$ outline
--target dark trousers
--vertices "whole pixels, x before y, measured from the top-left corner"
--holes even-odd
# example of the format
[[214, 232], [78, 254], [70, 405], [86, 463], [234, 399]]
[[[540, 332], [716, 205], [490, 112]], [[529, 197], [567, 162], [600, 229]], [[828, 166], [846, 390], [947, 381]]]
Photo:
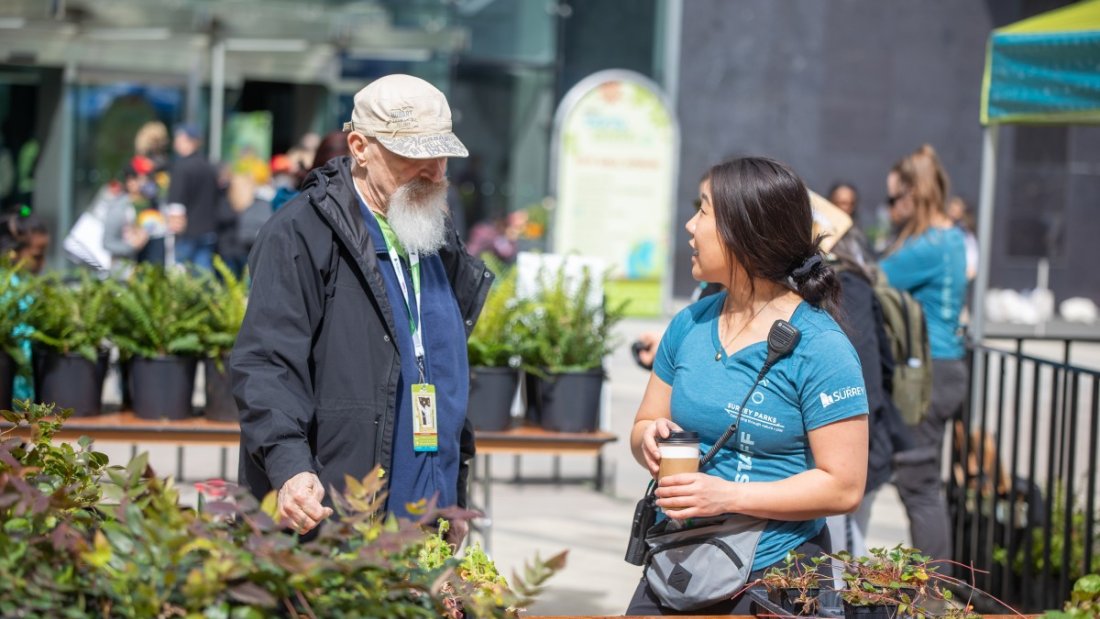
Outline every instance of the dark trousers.
[[[949, 517], [944, 494], [942, 474], [942, 455], [945, 430], [948, 422], [960, 417], [968, 386], [968, 371], [962, 360], [933, 360], [933, 392], [930, 410], [912, 431], [917, 448], [896, 455], [894, 459], [896, 486], [910, 521], [910, 536], [914, 547], [936, 559], [951, 559], [951, 534]], [[941, 566], [941, 573], [945, 573], [947, 566]]]
[[[689, 611], [678, 611], [662, 606], [648, 585], [646, 578], [643, 576], [624, 614], [630, 616], [686, 615], [751, 615], [752, 601], [746, 590], [734, 598], [706, 607]], [[810, 558], [823, 554], [832, 547], [827, 527], [823, 526], [817, 536], [795, 548], [797, 554], [805, 555], [799, 562], [809, 564]], [[769, 565], [752, 571], [747, 579], [750, 582], [760, 579], [766, 570], [773, 566]]]

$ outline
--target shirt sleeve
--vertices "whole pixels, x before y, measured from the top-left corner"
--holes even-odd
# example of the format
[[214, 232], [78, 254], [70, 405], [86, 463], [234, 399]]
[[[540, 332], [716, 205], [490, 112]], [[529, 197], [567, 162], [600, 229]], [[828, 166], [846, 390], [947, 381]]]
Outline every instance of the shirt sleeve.
[[653, 372], [666, 384], [671, 385], [675, 377], [676, 357], [682, 341], [687, 331], [689, 314], [686, 308], [673, 318], [661, 340], [653, 364]]
[[799, 370], [801, 390], [800, 396], [802, 412], [807, 432], [846, 418], [867, 414], [868, 410], [867, 392], [858, 356], [848, 338], [842, 332], [830, 330], [820, 333], [813, 337], [802, 356], [802, 364]]

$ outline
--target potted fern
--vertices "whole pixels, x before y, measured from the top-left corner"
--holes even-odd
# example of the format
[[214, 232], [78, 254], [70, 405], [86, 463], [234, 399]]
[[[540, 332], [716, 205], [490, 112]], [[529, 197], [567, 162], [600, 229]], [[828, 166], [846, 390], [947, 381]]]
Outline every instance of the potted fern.
[[25, 322], [31, 328], [30, 337], [35, 343], [33, 350], [33, 368], [36, 399], [41, 402], [52, 402], [63, 408], [72, 408], [76, 417], [101, 413], [103, 382], [107, 371], [112, 287], [113, 283], [97, 280], [86, 271], [70, 286], [59, 275], [51, 275], [33, 280], [29, 285], [30, 304], [25, 315]]
[[239, 415], [227, 369], [228, 356], [234, 344], [245, 314], [248, 290], [246, 283], [247, 273], [238, 278], [219, 256], [214, 256], [214, 266], [217, 277], [209, 276], [206, 280], [207, 291], [206, 295], [207, 315], [201, 338], [205, 355], [203, 362], [205, 385], [205, 396], [204, 417], [216, 421], [239, 421]]
[[150, 419], [181, 419], [190, 416], [197, 358], [204, 352], [200, 336], [207, 320], [206, 288], [202, 280], [179, 270], [169, 270], [153, 264], [138, 264], [122, 286], [116, 286], [113, 300], [111, 338], [119, 348], [120, 354], [130, 362], [130, 388], [134, 411], [137, 416]]
[[584, 432], [597, 430], [599, 423], [600, 396], [605, 375], [602, 359], [614, 349], [612, 329], [623, 318], [625, 302], [614, 307], [590, 299], [597, 277], [586, 267], [577, 278], [567, 277], [564, 264], [555, 274], [540, 273], [538, 289], [531, 303], [531, 309], [522, 313], [519, 322], [521, 335], [528, 344], [525, 362], [528, 368], [537, 378], [527, 383], [535, 393], [528, 392], [528, 398], [536, 401], [539, 424], [546, 429], [563, 432]]
[[515, 297], [516, 274], [514, 270], [498, 279], [488, 296], [476, 326], [468, 341], [468, 354], [470, 370], [470, 382], [467, 415], [476, 429], [496, 431], [507, 429], [511, 423], [511, 406], [515, 396], [521, 371], [523, 339], [517, 328], [517, 322], [522, 302]]
[[27, 303], [25, 290], [26, 285], [11, 266], [0, 266], [0, 409], [12, 409], [13, 382], [25, 358], [22, 348], [20, 335], [28, 330], [24, 322], [24, 310]]

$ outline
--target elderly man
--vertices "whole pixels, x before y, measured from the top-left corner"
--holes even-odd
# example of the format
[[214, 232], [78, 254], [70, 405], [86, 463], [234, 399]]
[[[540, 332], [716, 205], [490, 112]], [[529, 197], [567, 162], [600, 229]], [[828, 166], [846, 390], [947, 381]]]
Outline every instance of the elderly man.
[[[351, 157], [338, 157], [309, 175], [302, 192], [277, 212], [261, 231], [249, 259], [253, 282], [248, 309], [231, 360], [235, 395], [241, 411], [240, 480], [258, 497], [278, 489], [278, 514], [288, 526], [306, 534], [332, 513], [325, 489], [343, 490], [345, 474], [360, 479], [380, 464], [388, 480], [388, 512], [408, 517], [408, 505], [435, 498], [438, 506], [465, 506], [468, 463], [474, 452], [472, 428], [466, 420], [468, 373], [466, 343], [493, 279], [483, 263], [467, 256], [449, 221], [446, 203], [448, 157], [466, 157], [467, 150], [451, 131], [451, 113], [444, 95], [425, 81], [406, 75], [391, 75], [375, 81], [355, 95], [352, 119], [344, 125]], [[465, 523], [454, 523], [452, 542], [460, 542], [466, 531]]]

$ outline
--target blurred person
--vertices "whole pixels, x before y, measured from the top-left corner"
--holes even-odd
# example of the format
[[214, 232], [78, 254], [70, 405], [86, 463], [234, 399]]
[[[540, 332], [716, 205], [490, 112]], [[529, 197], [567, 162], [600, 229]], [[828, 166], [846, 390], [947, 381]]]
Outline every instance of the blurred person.
[[18, 266], [25, 271], [37, 275], [43, 271], [50, 240], [49, 230], [43, 221], [33, 214], [27, 215], [18, 212], [4, 215], [0, 224], [0, 254], [13, 265]]
[[170, 142], [168, 129], [162, 121], [149, 121], [140, 128], [134, 137], [134, 151], [135, 155], [144, 157], [153, 162], [155, 171], [166, 168], [169, 163], [169, 148]]
[[838, 181], [833, 184], [830, 189], [828, 195], [829, 202], [839, 208], [850, 217], [854, 220], [859, 218], [857, 217], [858, 209], [858, 193], [853, 184], [843, 181]]
[[839, 323], [856, 351], [859, 358], [867, 396], [869, 437], [866, 487], [859, 509], [852, 513], [827, 518], [833, 552], [846, 550], [857, 556], [867, 554], [866, 540], [872, 504], [879, 488], [892, 479], [894, 454], [908, 450], [914, 445], [907, 429], [891, 398], [891, 382], [894, 361], [884, 323], [882, 308], [875, 294], [875, 283], [878, 279], [877, 267], [863, 234], [845, 212], [815, 194], [811, 198], [814, 211], [814, 234], [824, 236], [821, 245], [827, 261], [837, 273], [841, 286], [840, 313], [843, 318]]
[[[466, 340], [475, 323], [493, 279], [484, 264], [468, 255], [448, 222], [445, 204], [447, 157], [466, 157], [466, 149], [451, 130], [451, 114], [444, 94], [420, 78], [394, 74], [376, 80], [356, 94], [352, 119], [343, 126], [349, 157], [335, 157], [309, 175], [301, 193], [264, 224], [249, 259], [252, 285], [248, 309], [229, 363], [241, 416], [240, 481], [258, 497], [277, 490], [277, 519], [304, 535], [333, 514], [327, 488], [343, 492], [346, 476], [361, 480], [378, 464], [385, 470], [388, 513], [409, 518], [409, 506], [432, 500], [441, 508], [466, 506], [468, 467], [474, 453], [474, 435], [466, 415], [469, 380]], [[413, 434], [419, 419], [412, 400], [433, 393], [432, 431]], [[467, 523], [457, 518], [446, 535], [456, 545], [465, 537]]]
[[233, 272], [238, 275], [242, 273], [249, 254], [260, 230], [273, 213], [270, 198], [271, 193], [266, 186], [258, 185], [251, 176], [236, 174], [231, 177], [225, 201], [226, 208], [223, 214], [225, 237], [219, 236], [219, 253]]
[[967, 202], [959, 196], [953, 196], [948, 200], [946, 212], [948, 216], [963, 233], [966, 245], [966, 266], [967, 280], [971, 281], [976, 277], [979, 261], [979, 248], [975, 233], [975, 224], [973, 215], [969, 209]]
[[159, 210], [157, 200], [157, 187], [150, 177], [156, 170], [156, 163], [146, 157], [135, 156], [124, 166], [121, 174], [122, 192], [110, 198], [104, 216], [103, 246], [111, 254], [113, 266], [116, 260], [128, 260], [166, 265], [166, 247], [165, 239], [168, 234], [179, 234], [186, 226], [186, 219], [174, 217], [169, 219]]
[[519, 250], [518, 242], [527, 223], [528, 217], [525, 211], [519, 210], [510, 213], [491, 222], [482, 222], [475, 225], [471, 230], [466, 250], [473, 256], [479, 256], [485, 253], [491, 254], [494, 258], [506, 264], [514, 263]]
[[303, 151], [299, 150], [297, 154], [288, 153], [284, 154], [280, 153], [273, 156], [270, 164], [271, 172], [271, 184], [272, 194], [268, 199], [273, 211], [279, 208], [299, 193], [298, 189], [312, 160], [303, 162]]
[[176, 208], [171, 205], [182, 205], [186, 210], [187, 225], [185, 230], [174, 239], [175, 262], [192, 264], [199, 269], [210, 270], [217, 242], [218, 208], [222, 197], [216, 169], [200, 151], [201, 136], [196, 125], [185, 123], [177, 127], [174, 136], [173, 146], [178, 157], [170, 166], [170, 182], [167, 199], [166, 213], [175, 214]]
[[[692, 275], [698, 280], [723, 284], [727, 291], [699, 300], [674, 317], [659, 346], [650, 378], [629, 439], [635, 459], [655, 477], [661, 464], [657, 440], [682, 429], [699, 433], [701, 452], [708, 451], [733, 422], [739, 425], [733, 439], [715, 456], [706, 472], [664, 475], [656, 491], [657, 505], [677, 521], [737, 513], [768, 521], [755, 549], [749, 583], [793, 550], [809, 558], [830, 548], [824, 516], [850, 512], [858, 507], [865, 485], [867, 454], [867, 402], [857, 353], [831, 315], [841, 292], [836, 273], [825, 263], [811, 229], [810, 197], [802, 181], [783, 163], [749, 156], [712, 166], [700, 183], [698, 211], [686, 225], [692, 249]], [[775, 320], [787, 320], [802, 332], [800, 341], [790, 354], [779, 359], [754, 390], [754, 380], [767, 358], [766, 339]], [[643, 576], [625, 614], [629, 615], [676, 614], [663, 604]], [[730, 600], [695, 610], [691, 614], [747, 614], [750, 600], [743, 592]], [[734, 407], [752, 390], [752, 410], [747, 416]]]
[[[16, 284], [22, 277], [22, 272], [38, 275], [43, 271], [50, 240], [48, 228], [42, 220], [32, 214], [11, 213], [0, 218], [0, 254], [18, 270], [11, 271], [9, 275]], [[18, 400], [34, 399], [33, 373], [31, 369], [32, 349], [31, 335], [32, 329], [28, 324], [19, 324], [14, 327], [12, 334], [22, 350], [24, 359], [15, 373], [12, 388], [13, 399]], [[19, 309], [25, 311], [29, 309], [33, 301], [29, 296], [19, 299]]]
[[[947, 215], [945, 202], [949, 191], [949, 179], [933, 147], [924, 145], [894, 164], [887, 177], [888, 202], [900, 228], [898, 236], [879, 263], [891, 286], [910, 293], [923, 309], [928, 332], [932, 362], [933, 385], [931, 406], [911, 432], [917, 448], [897, 457], [906, 464], [904, 476], [899, 472], [897, 483], [911, 520], [910, 526], [914, 545], [926, 554], [938, 559], [951, 558], [948, 516], [942, 490], [942, 448], [946, 423], [959, 415], [967, 392], [968, 374], [963, 358], [965, 350], [959, 322], [966, 289], [966, 253], [964, 236]], [[903, 486], [922, 486], [909, 491]]]
[[334, 158], [346, 156], [350, 155], [347, 134], [341, 131], [334, 131], [327, 134], [321, 140], [316, 150], [311, 164], [307, 172], [307, 176], [315, 170], [324, 166]]

